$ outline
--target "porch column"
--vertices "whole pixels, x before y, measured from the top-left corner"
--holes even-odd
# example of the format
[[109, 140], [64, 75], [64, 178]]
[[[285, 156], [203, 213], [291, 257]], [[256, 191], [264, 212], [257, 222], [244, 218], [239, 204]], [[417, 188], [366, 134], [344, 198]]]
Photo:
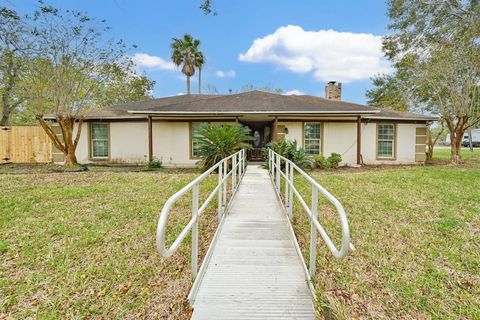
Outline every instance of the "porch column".
[[357, 118], [357, 164], [360, 165], [361, 163], [361, 144], [362, 140], [361, 131], [361, 118], [359, 115]]
[[148, 161], [152, 161], [153, 159], [153, 143], [152, 124], [152, 116], [148, 116]]
[[274, 121], [273, 130], [273, 140], [276, 141], [278, 137], [277, 138], [278, 130], [278, 116], [276, 116]]

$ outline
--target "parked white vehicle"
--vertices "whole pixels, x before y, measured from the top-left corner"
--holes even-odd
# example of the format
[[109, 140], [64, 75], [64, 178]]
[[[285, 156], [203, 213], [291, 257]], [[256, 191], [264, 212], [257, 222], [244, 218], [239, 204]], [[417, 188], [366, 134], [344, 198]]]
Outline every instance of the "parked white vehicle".
[[[480, 147], [480, 129], [472, 129], [471, 131], [467, 130], [464, 134], [462, 141], [462, 146], [465, 147], [470, 147], [469, 132], [471, 132], [472, 135], [472, 143], [473, 147]], [[445, 141], [449, 145], [451, 141], [450, 137], [450, 134], [448, 134]]]

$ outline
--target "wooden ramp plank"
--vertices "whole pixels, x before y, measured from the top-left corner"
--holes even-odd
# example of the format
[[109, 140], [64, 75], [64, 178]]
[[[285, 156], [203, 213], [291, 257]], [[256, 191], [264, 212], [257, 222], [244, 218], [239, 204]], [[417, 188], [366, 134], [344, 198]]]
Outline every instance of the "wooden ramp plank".
[[266, 170], [256, 166], [249, 165], [227, 215], [207, 266], [194, 301], [192, 319], [197, 320], [232, 319], [315, 319], [312, 294], [309, 288], [302, 262], [296, 250], [294, 239], [289, 228], [288, 222]]

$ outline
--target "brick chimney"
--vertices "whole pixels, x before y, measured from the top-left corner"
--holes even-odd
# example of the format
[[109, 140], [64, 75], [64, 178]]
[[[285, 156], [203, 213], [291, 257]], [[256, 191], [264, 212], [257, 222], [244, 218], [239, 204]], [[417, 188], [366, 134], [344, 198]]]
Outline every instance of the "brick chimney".
[[325, 97], [326, 99], [335, 100], [341, 100], [341, 90], [342, 84], [340, 83], [336, 83], [336, 81], [329, 81], [325, 87]]

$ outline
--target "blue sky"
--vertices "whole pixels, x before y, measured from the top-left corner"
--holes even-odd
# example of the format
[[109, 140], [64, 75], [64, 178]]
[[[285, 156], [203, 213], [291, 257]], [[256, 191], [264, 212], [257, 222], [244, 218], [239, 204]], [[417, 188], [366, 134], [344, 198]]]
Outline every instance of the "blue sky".
[[[268, 86], [286, 91], [323, 96], [325, 83], [329, 80], [343, 81], [343, 100], [365, 103], [365, 91], [372, 86], [369, 77], [379, 72], [389, 72], [389, 67], [380, 50], [381, 36], [387, 33], [386, 5], [382, 0], [341, 1], [305, 0], [301, 1], [273, 0], [214, 0], [214, 7], [218, 12], [218, 16], [205, 16], [199, 8], [201, 0], [52, 0], [48, 2], [57, 7], [86, 11], [92, 16], [105, 19], [112, 28], [112, 37], [124, 39], [128, 44], [136, 44], [138, 48], [128, 53], [136, 58], [138, 69], [156, 81], [154, 97], [167, 96], [185, 92], [185, 81], [178, 70], [172, 70], [169, 60], [170, 53], [169, 44], [172, 37], [180, 37], [187, 32], [202, 41], [201, 48], [208, 60], [203, 73], [203, 87], [214, 87], [221, 93], [226, 93], [230, 90], [239, 90], [250, 84], [259, 87]], [[16, 0], [8, 3], [20, 12], [29, 12], [36, 6], [36, 0]], [[192, 84], [193, 92], [197, 91], [198, 84], [195, 80]]]

